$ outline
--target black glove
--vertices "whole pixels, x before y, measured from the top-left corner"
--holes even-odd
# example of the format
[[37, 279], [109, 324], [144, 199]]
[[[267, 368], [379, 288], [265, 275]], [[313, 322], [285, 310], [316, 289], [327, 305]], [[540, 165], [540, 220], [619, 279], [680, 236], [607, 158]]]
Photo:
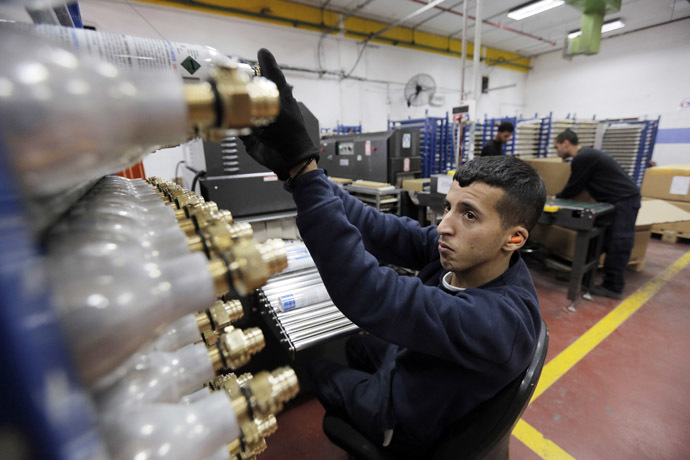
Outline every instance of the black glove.
[[265, 127], [253, 129], [251, 135], [239, 137], [244, 143], [247, 151], [256, 161], [274, 171], [278, 176], [280, 180], [286, 180], [289, 176], [289, 171], [293, 168], [309, 158], [319, 159], [318, 150], [308, 135], [302, 115], [283, 74], [277, 64], [273, 55], [267, 49], [260, 49], [258, 53], [258, 59], [262, 75], [276, 84], [280, 94], [280, 112], [275, 122]]
[[291, 169], [286, 163], [280, 153], [260, 141], [258, 137], [254, 133], [247, 136], [239, 136], [244, 144], [246, 150], [252, 158], [277, 174], [279, 180], [285, 181], [290, 177], [289, 173]]

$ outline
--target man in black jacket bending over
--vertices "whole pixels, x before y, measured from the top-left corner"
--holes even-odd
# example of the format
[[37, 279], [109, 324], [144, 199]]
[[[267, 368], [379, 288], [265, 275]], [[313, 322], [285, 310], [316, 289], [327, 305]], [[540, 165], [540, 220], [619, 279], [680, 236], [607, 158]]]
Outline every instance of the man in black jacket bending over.
[[593, 294], [621, 300], [625, 284], [624, 275], [634, 243], [634, 231], [637, 214], [641, 205], [641, 198], [639, 189], [629, 176], [613, 158], [604, 152], [593, 148], [580, 146], [576, 133], [567, 129], [556, 137], [555, 148], [558, 155], [565, 160], [571, 158], [571, 175], [564, 189], [555, 196], [559, 198], [572, 198], [585, 189], [596, 201], [610, 203], [615, 206], [614, 218], [605, 235], [604, 248], [606, 255], [604, 266], [604, 276], [602, 284], [591, 289]]
[[[424, 456], [448, 426], [504, 388], [527, 368], [535, 348], [541, 325], [538, 299], [529, 271], [516, 250], [523, 246], [543, 209], [546, 193], [541, 179], [528, 164], [509, 156], [476, 159], [460, 168], [447, 195], [444, 216], [439, 226], [421, 227], [417, 221], [377, 212], [329, 181], [323, 170], [317, 168], [318, 150], [310, 141], [290, 88], [270, 52], [261, 49], [259, 58], [262, 74], [276, 83], [281, 93], [281, 111], [276, 123], [243, 138], [249, 155], [276, 172], [294, 198], [297, 208], [297, 225], [334, 304], [369, 335], [353, 337], [347, 346], [350, 368], [321, 360], [311, 364], [318, 397], [326, 408], [347, 418], [374, 442], [394, 452]], [[379, 266], [379, 261], [419, 270], [418, 277], [401, 277], [392, 269]]]

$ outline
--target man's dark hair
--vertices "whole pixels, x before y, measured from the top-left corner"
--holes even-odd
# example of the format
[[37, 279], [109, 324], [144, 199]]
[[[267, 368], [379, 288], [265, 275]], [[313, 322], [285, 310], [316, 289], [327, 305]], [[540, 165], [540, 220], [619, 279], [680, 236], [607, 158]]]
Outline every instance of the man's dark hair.
[[516, 225], [524, 225], [529, 232], [534, 227], [543, 211], [546, 198], [545, 186], [541, 178], [529, 164], [517, 158], [507, 155], [476, 158], [460, 167], [454, 177], [461, 187], [465, 187], [475, 182], [480, 182], [490, 186], [502, 189], [504, 193], [501, 199], [496, 203], [496, 209], [499, 214], [504, 229]]
[[507, 121], [502, 121], [504, 122], [501, 122], [498, 128], [498, 132], [509, 132], [513, 133], [514, 131], [514, 126], [511, 122]]
[[556, 140], [555, 138], [556, 143], [561, 144], [566, 140], [570, 142], [570, 144], [574, 145], [578, 145], [579, 141], [577, 134], [573, 130], [567, 129], [556, 136]]

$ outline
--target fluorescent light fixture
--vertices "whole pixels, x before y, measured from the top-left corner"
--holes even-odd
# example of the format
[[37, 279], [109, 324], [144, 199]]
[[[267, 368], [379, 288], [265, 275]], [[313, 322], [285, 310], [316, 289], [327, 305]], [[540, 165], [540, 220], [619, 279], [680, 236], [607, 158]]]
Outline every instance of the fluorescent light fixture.
[[[615, 19], [617, 20], [612, 20], [603, 24], [602, 27], [602, 34], [625, 27], [625, 23], [619, 19]], [[568, 34], [568, 39], [572, 39], [580, 35], [581, 35], [581, 30], [577, 30]]]
[[512, 19], [516, 20], [520, 20], [546, 11], [559, 6], [560, 6], [566, 2], [563, 0], [537, 0], [539, 1], [534, 1], [521, 5], [521, 6], [510, 11], [507, 16]]

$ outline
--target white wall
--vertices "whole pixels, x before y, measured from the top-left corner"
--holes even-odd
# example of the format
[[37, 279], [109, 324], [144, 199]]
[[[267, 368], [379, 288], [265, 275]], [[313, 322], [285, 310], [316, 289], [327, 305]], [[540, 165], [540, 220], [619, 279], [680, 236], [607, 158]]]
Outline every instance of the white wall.
[[[683, 99], [690, 97], [690, 19], [617, 37], [602, 40], [599, 54], [592, 56], [576, 56], [570, 61], [563, 58], [560, 52], [548, 53], [532, 60], [533, 69], [527, 76], [525, 88], [525, 111], [548, 114], [551, 110], [557, 118], [574, 113], [579, 118], [590, 118], [643, 117], [654, 119], [661, 115], [660, 129], [677, 128], [690, 128], [690, 108], [681, 109], [680, 104]], [[690, 163], [690, 144], [656, 144], [653, 158], [659, 164]]]
[[[337, 122], [350, 125], [362, 124], [365, 131], [385, 130], [387, 119], [423, 118], [426, 109], [432, 116], [444, 116], [459, 99], [461, 61], [457, 58], [380, 44], [368, 45], [353, 75], [358, 77], [389, 82], [385, 83], [366, 82], [304, 73], [286, 72], [296, 97], [307, 105], [318, 118], [322, 127], [333, 128]], [[319, 69], [317, 49], [321, 50], [322, 69], [348, 72], [355, 62], [360, 48], [356, 41], [339, 36], [326, 35], [319, 46], [321, 34], [313, 32], [232, 17], [123, 1], [81, 0], [80, 6], [84, 22], [104, 32], [114, 32], [212, 46], [226, 54], [254, 58], [259, 48], [266, 47], [274, 53], [281, 64], [312, 69]], [[478, 115], [514, 115], [522, 109], [525, 73], [482, 66], [484, 74], [490, 74], [492, 87], [515, 84], [515, 87], [496, 91], [481, 97], [478, 106]], [[403, 95], [403, 85], [416, 73], [428, 73], [435, 78], [439, 94], [446, 98], [443, 107], [407, 107]], [[472, 89], [472, 63], [468, 60], [465, 89]]]

